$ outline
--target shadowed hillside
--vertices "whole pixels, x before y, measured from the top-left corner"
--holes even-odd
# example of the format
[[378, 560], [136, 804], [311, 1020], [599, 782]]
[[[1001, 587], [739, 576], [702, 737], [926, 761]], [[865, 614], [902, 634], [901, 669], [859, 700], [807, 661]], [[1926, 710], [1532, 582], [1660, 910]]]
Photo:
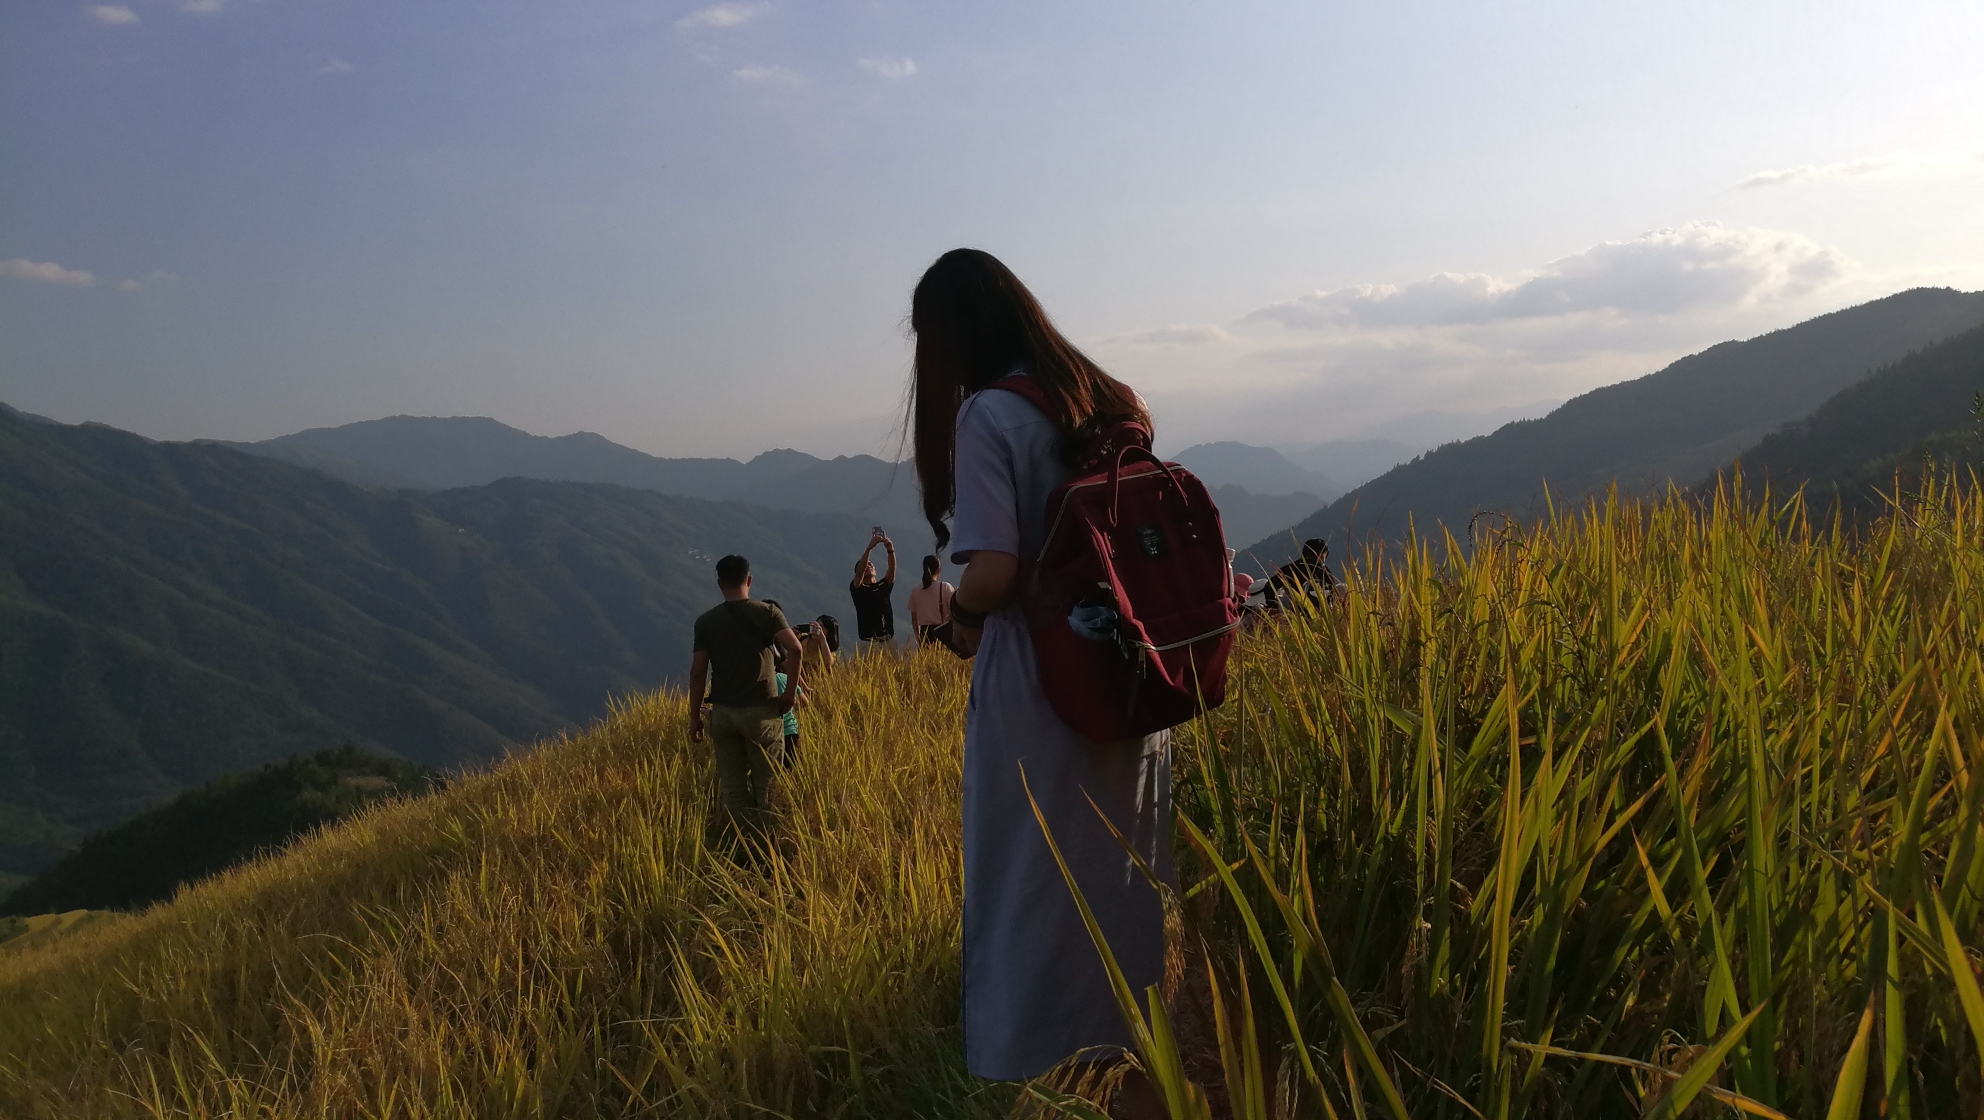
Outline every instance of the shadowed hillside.
[[1911, 351], [1984, 323], [1984, 293], [1917, 288], [1745, 341], [1723, 343], [1641, 378], [1598, 389], [1575, 398], [1541, 419], [1513, 422], [1491, 434], [1436, 448], [1356, 489], [1287, 531], [1270, 535], [1247, 550], [1275, 563], [1293, 554], [1296, 540], [1324, 536], [1343, 546], [1351, 536], [1398, 540], [1410, 521], [1429, 531], [1437, 522], [1462, 535], [1477, 511], [1528, 517], [1542, 512], [1545, 484], [1562, 501], [1601, 491], [1615, 482], [1627, 492], [1649, 492], [1669, 482], [1690, 485], [1785, 423], [1804, 417], [1830, 396]]
[[714, 599], [712, 559], [731, 550], [753, 557], [760, 594], [779, 598], [797, 615], [846, 612], [844, 555], [866, 538], [865, 521], [679, 498], [619, 487], [519, 480], [425, 495], [370, 492], [323, 474], [209, 445], [156, 443], [102, 425], [54, 426], [0, 413], [0, 870], [21, 875], [46, 865], [84, 834], [119, 822], [190, 785], [288, 756], [349, 743], [439, 767], [476, 759], [603, 714], [609, 696], [647, 688], [687, 669], [690, 621]]
[[1979, 327], [1916, 352], [1836, 394], [1808, 417], [1766, 437], [1739, 460], [1746, 482], [1754, 488], [1768, 485], [1781, 492], [1797, 486], [1807, 486], [1808, 500], [1823, 504], [1836, 499], [1860, 514], [1884, 505], [1879, 492], [1892, 491], [1897, 473], [1906, 478], [1919, 474], [1925, 456], [1948, 470], [1984, 467], [1984, 328]]
[[281, 848], [303, 833], [347, 817], [378, 797], [420, 794], [438, 786], [440, 774], [414, 764], [343, 747], [276, 763], [252, 773], [226, 776], [179, 795], [163, 806], [88, 839], [75, 851], [8, 895], [0, 895], [0, 917], [62, 913], [77, 910], [130, 910], [170, 898], [178, 886], [206, 877], [261, 854]]

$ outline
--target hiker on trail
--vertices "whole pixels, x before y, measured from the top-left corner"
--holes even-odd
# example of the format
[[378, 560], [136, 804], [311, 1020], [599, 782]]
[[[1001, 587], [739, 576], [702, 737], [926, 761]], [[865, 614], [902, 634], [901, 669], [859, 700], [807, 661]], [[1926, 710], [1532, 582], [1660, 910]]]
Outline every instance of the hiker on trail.
[[[858, 638], [865, 642], [886, 644], [894, 640], [894, 622], [891, 598], [896, 574], [896, 556], [893, 544], [880, 527], [875, 527], [869, 543], [856, 564], [850, 590], [856, 613]], [[878, 544], [887, 551], [887, 573], [878, 580], [875, 567], [870, 558]]]
[[1327, 602], [1338, 585], [1338, 581], [1327, 565], [1328, 547], [1326, 539], [1312, 538], [1304, 542], [1299, 558], [1279, 568], [1268, 582], [1267, 599], [1272, 609], [1287, 609], [1304, 599], [1312, 606], [1320, 606]]
[[[735, 833], [750, 840], [763, 835], [772, 761], [784, 741], [785, 715], [793, 706], [803, 675], [799, 642], [778, 606], [750, 599], [751, 577], [748, 559], [739, 555], [727, 555], [716, 563], [717, 582], [724, 601], [696, 619], [694, 626], [689, 733], [692, 742], [702, 742], [706, 734], [712, 743], [722, 806]], [[774, 669], [773, 648], [781, 650], [791, 671], [781, 686]], [[706, 683], [710, 715], [706, 726], [702, 707]]]
[[940, 581], [941, 563], [936, 555], [926, 555], [922, 562], [922, 583], [909, 592], [908, 605], [913, 629], [920, 644], [926, 644], [933, 640], [933, 633], [942, 625], [951, 621], [950, 605], [955, 589], [951, 583]]
[[[924, 511], [942, 548], [965, 567], [950, 606], [954, 640], [961, 651], [974, 654], [963, 763], [963, 1038], [969, 1072], [999, 1081], [1033, 1078], [1069, 1058], [1115, 1062], [1132, 1044], [1098, 954], [1035, 819], [1029, 789], [1134, 992], [1163, 980], [1165, 944], [1162, 899], [1097, 814], [1104, 813], [1134, 851], [1167, 883], [1171, 878], [1170, 742], [1166, 733], [1102, 745], [1088, 740], [1057, 717], [1043, 690], [1020, 601], [1023, 567], [1044, 546], [1046, 498], [1071, 472], [1082, 434], [1122, 417], [1149, 423], [1147, 407], [1129, 387], [1105, 373], [1056, 330], [1033, 296], [1005, 266], [981, 250], [960, 249], [942, 255], [923, 275], [913, 294], [911, 322], [916, 342], [910, 419]], [[1126, 1082], [1118, 1116], [1162, 1115], [1149, 1083], [1134, 1073]], [[980, 390], [1016, 371], [1028, 375], [1054, 408], [1048, 413], [1016, 393]]]
[[[793, 705], [783, 715], [783, 742], [773, 761], [779, 767], [789, 766], [796, 758], [800, 734], [798, 715], [800, 709], [806, 706], [808, 698], [807, 689], [795, 687]], [[782, 695], [788, 682], [788, 656], [784, 648], [780, 647], [774, 653], [775, 686]], [[800, 639], [801, 653], [799, 659], [802, 663], [806, 660], [804, 650], [817, 623], [802, 623], [793, 629]], [[775, 600], [765, 599], [765, 603], [783, 612], [782, 605]]]

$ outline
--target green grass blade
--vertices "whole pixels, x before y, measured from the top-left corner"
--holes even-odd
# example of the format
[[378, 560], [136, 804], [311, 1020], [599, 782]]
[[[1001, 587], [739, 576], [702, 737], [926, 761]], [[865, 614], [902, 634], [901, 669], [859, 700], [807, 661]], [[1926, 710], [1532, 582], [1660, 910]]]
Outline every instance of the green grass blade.
[[1240, 916], [1249, 941], [1262, 965], [1270, 986], [1290, 1033], [1290, 1041], [1307, 1081], [1330, 1120], [1336, 1120], [1337, 1114], [1332, 1099], [1315, 1065], [1301, 1028], [1300, 1020], [1288, 991], [1277, 969], [1275, 957], [1269, 946], [1259, 921], [1233, 874], [1195, 823], [1182, 816], [1178, 822], [1186, 832], [1187, 838], [1217, 872]]
[[1979, 1058], [1980, 1074], [1984, 1074], [1984, 992], [1980, 992], [1978, 981], [1951, 919], [1939, 896], [1931, 892], [1931, 900], [1942, 942], [1964, 1015]]
[[1874, 1001], [1871, 994], [1835, 1081], [1826, 1120], [1857, 1120], [1861, 1113], [1875, 1011]]
[[1890, 1120], [1908, 1120], [1912, 1113], [1908, 1079], [1910, 1068], [1896, 916], [1896, 911], [1889, 910], [1882, 915], [1883, 928], [1882, 979], [1883, 1014], [1881, 1019], [1885, 1116]]
[[[1511, 1041], [1509, 1047], [1542, 1055], [1571, 1058], [1623, 1067], [1668, 1080], [1676, 1080], [1685, 1075], [1648, 1062], [1612, 1055], [1572, 1050], [1560, 1047]], [[1734, 1092], [1711, 1085], [1704, 1085], [1699, 1092], [1750, 1115], [1764, 1117], [1768, 1120], [1793, 1120], [1788, 1115], [1764, 1103]]]

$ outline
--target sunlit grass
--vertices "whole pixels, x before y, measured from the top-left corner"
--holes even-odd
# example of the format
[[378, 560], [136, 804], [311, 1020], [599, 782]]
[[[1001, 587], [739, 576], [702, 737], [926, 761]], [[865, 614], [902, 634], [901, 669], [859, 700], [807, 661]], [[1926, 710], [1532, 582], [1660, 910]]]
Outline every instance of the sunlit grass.
[[1190, 908], [1228, 993], [1247, 981], [1266, 1056], [1263, 1090], [1230, 1057], [1220, 1077], [1244, 1115], [1674, 1116], [1689, 1105], [1811, 1117], [1979, 1115], [1984, 1013], [1976, 978], [1984, 857], [1978, 850], [1984, 789], [1984, 507], [1961, 490], [1932, 487], [1860, 540], [1806, 524], [1801, 509], [1684, 500], [1591, 509], [1541, 525], [1482, 536], [1471, 550], [1419, 541], [1395, 558], [1368, 557], [1344, 601], [1256, 636], [1242, 648], [1234, 701], [1181, 737], [1183, 831], [1232, 870], [1201, 857], [1202, 892]]
[[[1784, 508], [1687, 501], [1592, 509], [1455, 548], [1443, 538], [1356, 566], [1347, 598], [1244, 638], [1228, 705], [1177, 735], [1184, 973], [1146, 1055], [1182, 1116], [1229, 1108], [1234, 1116], [1635, 1117], [1643, 1115], [1976, 1116], [1984, 1106], [1984, 998], [1976, 987], [1984, 879], [1984, 509], [1966, 492], [1935, 488], [1856, 540]], [[0, 1115], [34, 1117], [1001, 1116], [1015, 1095], [966, 1077], [958, 1052], [958, 793], [963, 666], [935, 653], [851, 662], [816, 690], [800, 761], [781, 784], [783, 843], [768, 860], [738, 863], [711, 839], [708, 752], [685, 743], [679, 694], [634, 698], [600, 726], [418, 801], [387, 805], [147, 912], [0, 955]]]
[[215, 1116], [459, 1117], [1001, 1115], [1011, 1094], [965, 1078], [958, 1045], [958, 756], [964, 677], [955, 664], [931, 658], [863, 660], [817, 690], [800, 759], [784, 783], [784, 851], [756, 864], [733, 860], [709, 822], [713, 785], [704, 749], [687, 745], [680, 694], [635, 698], [591, 732], [544, 747], [429, 798], [382, 807], [138, 916], [0, 959], [0, 1114], [10, 1117]]

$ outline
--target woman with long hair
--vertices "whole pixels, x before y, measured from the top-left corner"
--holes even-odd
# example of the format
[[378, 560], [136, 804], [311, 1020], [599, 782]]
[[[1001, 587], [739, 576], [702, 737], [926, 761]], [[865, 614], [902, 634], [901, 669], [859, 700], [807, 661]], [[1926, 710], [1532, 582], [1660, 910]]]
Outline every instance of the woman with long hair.
[[[1095, 948], [1047, 845], [1028, 799], [1038, 805], [1134, 992], [1162, 979], [1165, 949], [1161, 898], [1098, 814], [1102, 814], [1161, 879], [1171, 880], [1170, 758], [1167, 734], [1102, 745], [1089, 741], [1059, 720], [1042, 689], [1020, 599], [1032, 560], [1044, 544], [1047, 495], [1067, 477], [1086, 437], [1121, 419], [1150, 423], [1144, 402], [1063, 338], [1026, 287], [997, 258], [976, 249], [956, 249], [937, 259], [915, 287], [911, 317], [915, 349], [910, 421], [923, 510], [939, 542], [964, 569], [950, 607], [954, 641], [975, 659], [966, 717], [963, 775], [964, 919], [964, 1048], [970, 1072], [1000, 1081], [1034, 1077], [1065, 1061], [1113, 1061], [1132, 1043]], [[1045, 412], [1018, 394], [986, 388], [1013, 374], [1031, 378], [1049, 402]], [[1156, 1100], [1140, 1077], [1127, 1084], [1119, 1115], [1146, 1112]]]
[[939, 627], [951, 621], [950, 606], [955, 590], [953, 585], [940, 579], [942, 568], [940, 559], [935, 555], [927, 555], [923, 558], [921, 584], [909, 593], [908, 604], [913, 630], [920, 645], [932, 642]]

